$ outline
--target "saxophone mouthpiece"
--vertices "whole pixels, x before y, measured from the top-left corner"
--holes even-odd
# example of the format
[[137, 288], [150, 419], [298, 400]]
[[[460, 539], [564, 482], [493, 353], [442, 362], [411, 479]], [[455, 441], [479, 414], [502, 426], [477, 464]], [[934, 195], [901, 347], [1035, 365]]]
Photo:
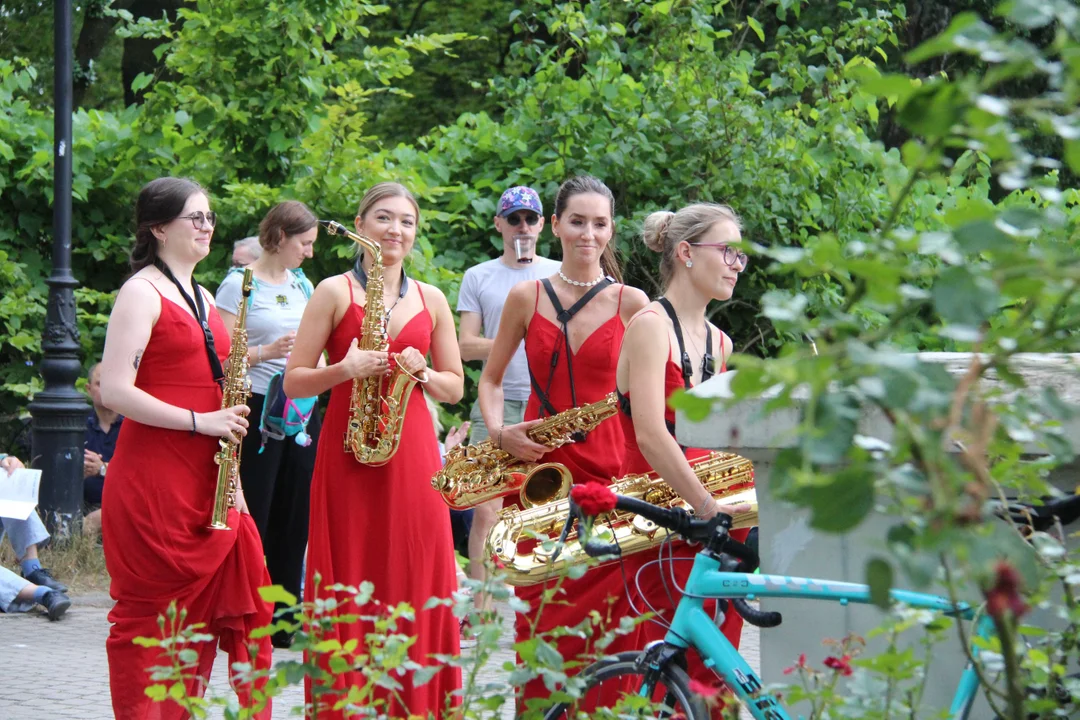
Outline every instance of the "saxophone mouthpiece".
[[318, 224], [324, 227], [328, 234], [333, 235], [345, 235], [347, 231], [345, 227], [339, 223], [333, 220], [318, 220]]

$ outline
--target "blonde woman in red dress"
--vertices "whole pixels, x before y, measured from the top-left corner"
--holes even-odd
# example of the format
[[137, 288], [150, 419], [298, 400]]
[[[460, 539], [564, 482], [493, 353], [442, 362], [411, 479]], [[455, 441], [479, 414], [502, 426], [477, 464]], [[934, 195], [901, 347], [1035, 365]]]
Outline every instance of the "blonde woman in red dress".
[[[270, 584], [258, 533], [240, 491], [237, 508], [228, 512], [229, 531], [208, 530], [219, 469], [214, 460], [221, 438], [240, 439], [248, 430], [246, 405], [222, 409], [221, 365], [229, 353], [230, 337], [214, 305], [213, 296], [192, 280], [193, 269], [209, 252], [215, 221], [206, 192], [190, 179], [160, 178], [142, 188], [136, 206], [136, 239], [131, 257], [132, 277], [121, 286], [110, 318], [101, 368], [101, 402], [125, 417], [104, 489], [102, 526], [104, 550], [115, 605], [108, 617], [112, 624], [106, 645], [114, 716], [122, 720], [159, 720], [188, 717], [181, 707], [170, 700], [156, 704], [143, 692], [151, 683], [148, 667], [167, 664], [160, 649], [134, 645], [135, 637], [161, 637], [158, 621], [173, 600], [187, 612], [186, 624], [202, 623], [215, 640], [200, 644], [198, 676], [187, 685], [188, 696], [203, 694], [219, 644], [231, 661], [270, 666], [270, 639], [250, 640], [250, 630], [270, 624], [272, 608], [259, 597], [258, 588]], [[250, 687], [236, 686], [242, 704], [250, 705]], [[255, 658], [247, 650], [252, 642], [258, 648]], [[270, 718], [269, 706], [256, 717]]]
[[[614, 417], [604, 422], [580, 442], [568, 444], [551, 451], [529, 439], [526, 432], [542, 418], [603, 399], [614, 388], [616, 364], [626, 322], [649, 301], [642, 291], [620, 284], [621, 275], [614, 254], [614, 197], [599, 179], [581, 175], [562, 183], [556, 198], [551, 230], [562, 244], [562, 266], [556, 274], [546, 280], [521, 282], [512, 289], [503, 308], [499, 329], [480, 382], [479, 401], [484, 420], [496, 445], [524, 460], [563, 463], [571, 472], [574, 483], [597, 482], [608, 484], [621, 468], [622, 429]], [[596, 610], [613, 627], [629, 611], [618, 564], [592, 570], [579, 580], [563, 580], [560, 594], [536, 615], [544, 591], [556, 582], [516, 589], [517, 597], [529, 601], [532, 612], [516, 616], [516, 633], [518, 642], [561, 626], [575, 626]], [[510, 360], [523, 338], [533, 387], [525, 412], [525, 422], [503, 427], [502, 377]], [[596, 640], [565, 636], [556, 642], [565, 662], [576, 661]], [[550, 690], [537, 678], [525, 685], [523, 701], [550, 696]], [[616, 652], [621, 649], [619, 640], [606, 651]]]
[[[689, 206], [675, 213], [663, 211], [650, 214], [644, 225], [645, 245], [660, 254], [664, 295], [636, 315], [627, 328], [618, 362], [617, 387], [620, 398], [620, 421], [626, 438], [620, 477], [655, 470], [693, 509], [696, 516], [707, 520], [718, 512], [735, 513], [737, 508], [718, 504], [695, 476], [688, 461], [707, 454], [705, 450], [681, 447], [674, 437], [675, 417], [667, 402], [676, 389], [693, 387], [717, 372], [724, 372], [733, 346], [729, 337], [705, 318], [710, 301], [730, 299], [748, 258], [741, 248], [740, 220], [728, 206], [701, 203]], [[660, 575], [661, 566], [652, 564], [641, 575], [643, 597], [669, 621], [675, 611]], [[721, 631], [738, 648], [743, 620], [734, 610], [726, 615]], [[626, 565], [632, 588], [637, 569], [660, 556], [656, 550], [634, 554]], [[636, 646], [664, 638], [665, 629], [651, 620], [639, 626], [641, 638]], [[691, 659], [690, 675], [712, 686], [716, 676], [695, 657]], [[692, 568], [690, 562], [663, 563], [663, 572], [673, 572], [683, 586]], [[674, 556], [692, 558], [697, 550], [681, 541], [674, 541]], [[732, 531], [734, 539], [745, 540], [747, 529]], [[636, 604], [642, 608], [642, 597], [635, 597]]]
[[[290, 397], [310, 397], [331, 390], [312, 478], [305, 601], [329, 597], [331, 584], [359, 587], [366, 580], [374, 584], [374, 601], [361, 608], [350, 602], [340, 608], [340, 613], [376, 615], [393, 605], [407, 601], [415, 612], [415, 621], [399, 621], [397, 632], [417, 637], [407, 654], [418, 665], [435, 665], [434, 655], [459, 654], [459, 624], [448, 606], [423, 609], [430, 597], [449, 598], [457, 587], [450, 519], [441, 496], [431, 487], [430, 478], [440, 467], [437, 439], [424, 397], [425, 389], [435, 401], [457, 403], [463, 395], [463, 375], [453, 318], [445, 295], [435, 287], [407, 277], [402, 266], [413, 246], [421, 216], [417, 202], [405, 186], [385, 182], [372, 187], [362, 199], [355, 222], [356, 230], [380, 244], [384, 269], [384, 306], [388, 314], [389, 352], [362, 351], [357, 347], [365, 314], [366, 288], [372, 260], [365, 253], [351, 272], [327, 278], [318, 285], [305, 310], [286, 369], [284, 388]], [[344, 447], [353, 380], [387, 373], [391, 357], [407, 371], [428, 381], [414, 386], [407, 403], [399, 450], [387, 464], [377, 467], [360, 464]], [[442, 717], [460, 684], [460, 670], [447, 667], [424, 684], [415, 687], [412, 673], [388, 676], [403, 686], [395, 691], [378, 688], [375, 696], [387, 703], [376, 710], [395, 718], [410, 715]], [[368, 681], [359, 665], [335, 676], [335, 694], [320, 697], [319, 719], [345, 718], [346, 712], [330, 709], [349, 687], [363, 687]], [[370, 621], [333, 624], [326, 639], [357, 642], [360, 653], [367, 647], [365, 635], [376, 631]], [[312, 702], [311, 678], [306, 678], [307, 702]], [[328, 355], [328, 364], [318, 367], [324, 348]], [[338, 592], [338, 600], [351, 601], [351, 594]]]

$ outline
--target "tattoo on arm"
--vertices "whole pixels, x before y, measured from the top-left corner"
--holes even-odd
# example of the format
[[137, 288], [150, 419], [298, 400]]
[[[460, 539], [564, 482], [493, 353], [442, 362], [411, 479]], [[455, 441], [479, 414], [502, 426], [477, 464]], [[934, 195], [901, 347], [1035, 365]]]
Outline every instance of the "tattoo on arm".
[[133, 359], [133, 369], [138, 370], [144, 350], [139, 350], [135, 352]]

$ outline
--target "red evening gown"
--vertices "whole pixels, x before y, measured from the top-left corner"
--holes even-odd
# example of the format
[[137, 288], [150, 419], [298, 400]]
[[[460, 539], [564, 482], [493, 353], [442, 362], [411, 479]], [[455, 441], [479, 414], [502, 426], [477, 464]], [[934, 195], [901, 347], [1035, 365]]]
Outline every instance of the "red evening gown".
[[[361, 465], [344, 447], [352, 387], [351, 380], [333, 387], [324, 420], [311, 487], [309, 538], [305, 601], [332, 596], [326, 587], [335, 584], [358, 587], [366, 580], [374, 584], [373, 601], [360, 608], [350, 602], [340, 612], [370, 616], [386, 612], [387, 607], [406, 601], [415, 612], [415, 621], [398, 620], [396, 632], [417, 638], [408, 651], [409, 659], [421, 665], [433, 665], [432, 654], [459, 655], [459, 624], [448, 606], [423, 609], [429, 598], [448, 598], [458, 588], [449, 517], [441, 496], [431, 487], [430, 478], [440, 468], [437, 440], [420, 383], [414, 387], [408, 399], [399, 450], [387, 464], [377, 467]], [[377, 711], [397, 718], [412, 715], [442, 717], [461, 683], [460, 669], [446, 667], [426, 683], [414, 688], [411, 674], [390, 676], [404, 687], [393, 693], [378, 687], [376, 697], [390, 702]], [[365, 308], [353, 303], [329, 336], [326, 349], [331, 364], [341, 361], [354, 338], [360, 338]], [[398, 353], [411, 346], [427, 355], [434, 326], [425, 303], [421, 311], [405, 323], [398, 336], [390, 339], [390, 353]], [[365, 634], [376, 632], [372, 621], [364, 620], [328, 626], [324, 640], [358, 641], [360, 653], [366, 650]], [[334, 689], [364, 688], [368, 681], [359, 668], [336, 674]], [[345, 717], [344, 711], [331, 712], [332, 702], [339, 699], [336, 694], [320, 696], [327, 709], [319, 709], [320, 720]], [[306, 678], [306, 701], [312, 702], [311, 680]], [[337, 592], [338, 601], [352, 600], [349, 593]], [[313, 575], [321, 574], [318, 589]]]
[[[136, 637], [162, 637], [156, 621], [173, 600], [188, 612], [186, 624], [206, 623], [206, 630], [217, 638], [198, 647], [200, 677], [188, 683], [188, 696], [201, 695], [208, 680], [219, 643], [231, 662], [252, 662], [268, 668], [271, 650], [269, 638], [250, 641], [249, 631], [271, 623], [272, 607], [260, 599], [257, 589], [270, 583], [256, 526], [250, 515], [231, 510], [228, 515], [229, 532], [208, 530], [218, 472], [214, 457], [219, 445], [217, 438], [142, 424], [128, 417], [123, 424], [103, 492], [103, 545], [115, 605], [108, 617], [112, 624], [106, 644], [114, 715], [120, 720], [159, 720], [188, 717], [174, 702], [153, 703], [143, 692], [151, 683], [148, 667], [166, 664], [159, 648], [143, 648], [132, 643]], [[202, 413], [220, 410], [222, 391], [214, 380], [204, 349], [204, 336], [195, 318], [163, 296], [160, 312], [137, 371], [136, 387], [167, 403]], [[218, 355], [224, 362], [230, 346], [229, 334], [212, 304], [208, 316]], [[236, 685], [242, 704], [250, 701], [250, 686]], [[258, 656], [251, 658], [247, 646], [254, 641]], [[256, 717], [270, 718], [269, 706]]]
[[[532, 612], [516, 614], [516, 641], [521, 642], [532, 638], [534, 621], [536, 634], [546, 633], [559, 626], [575, 626], [597, 610], [605, 620], [603, 630], [594, 628], [590, 639], [566, 636], [558, 639], [556, 645], [565, 662], [584, 661], [583, 666], [566, 669], [571, 676], [588, 664], [588, 654], [596, 652], [593, 644], [602, 631], [618, 626], [620, 619], [629, 612], [620, 564], [616, 563], [592, 569], [578, 580], [565, 579], [561, 584], [562, 593], [546, 603], [537, 622], [534, 614], [540, 603], [544, 589], [555, 585], [557, 581], [515, 588], [517, 598], [528, 601]], [[577, 406], [600, 401], [613, 390], [619, 351], [625, 329], [620, 315], [622, 286], [620, 287], [619, 309], [587, 338], [573, 355], [573, 372]], [[549, 387], [548, 399], [558, 413], [573, 407], [566, 358], [568, 351], [561, 327], [537, 312], [541, 286], [537, 281], [537, 303], [526, 333], [525, 345], [528, 364], [541, 388]], [[583, 443], [570, 443], [546, 453], [541, 461], [562, 463], [571, 471], [574, 483], [599, 482], [607, 485], [616, 477], [622, 461], [623, 429], [613, 417], [591, 431]], [[551, 696], [543, 680], [538, 678], [527, 682], [522, 701]], [[617, 638], [604, 650], [607, 655], [633, 648], [633, 634]], [[534, 390], [527, 403], [524, 420], [540, 418], [541, 402]], [[551, 358], [558, 349], [559, 363], [552, 369]]]
[[[647, 600], [659, 615], [669, 621], [675, 612], [659, 573], [659, 565], [654, 564], [645, 569], [640, 576], [641, 596], [634, 592], [634, 603], [640, 609], [647, 608], [642, 600]], [[620, 476], [652, 472], [652, 468], [638, 447], [632, 417], [621, 411], [618, 416], [625, 439], [625, 449]], [[680, 367], [669, 355], [664, 377], [665, 397], [669, 397], [678, 389], [685, 388]], [[743, 625], [743, 618], [732, 610], [726, 614], [721, 630], [731, 643], [738, 649]], [[633, 588], [635, 575], [645, 564], [659, 558], [659, 547], [637, 553], [627, 559], [627, 573]], [[663, 639], [667, 629], [650, 620], [638, 626], [637, 648], [650, 642]], [[703, 665], [696, 654], [688, 653], [690, 676], [710, 686], [715, 684], [717, 675]], [[665, 562], [663, 566], [670, 587], [672, 570], [680, 587], [684, 587], [689, 577], [692, 566], [691, 562], [677, 560], [672, 564]], [[676, 558], [693, 558], [700, 548], [692, 547], [680, 539], [671, 541], [670, 553], [665, 549], [665, 559], [672, 555]], [[709, 451], [696, 448], [686, 448], [685, 454], [689, 461], [707, 455]], [[676, 413], [669, 406], [664, 412], [669, 427], [674, 427]], [[749, 529], [732, 530], [731, 535], [736, 540], [745, 540]], [[705, 607], [711, 614], [715, 607], [715, 601], [708, 601]], [[726, 371], [726, 365], [721, 365], [720, 372]], [[629, 402], [629, 392], [622, 395]]]

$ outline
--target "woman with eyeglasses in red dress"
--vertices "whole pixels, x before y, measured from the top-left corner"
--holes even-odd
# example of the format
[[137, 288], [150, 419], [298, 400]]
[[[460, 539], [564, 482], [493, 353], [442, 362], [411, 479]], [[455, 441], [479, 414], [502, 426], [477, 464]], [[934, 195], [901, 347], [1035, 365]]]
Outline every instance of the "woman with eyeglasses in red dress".
[[[654, 471], [693, 508], [695, 516], [706, 520], [720, 512], [735, 514], [739, 508], [719, 504], [696, 478], [689, 461], [709, 454], [705, 450], [681, 447], [675, 437], [675, 416], [667, 401], [677, 389], [688, 389], [726, 370], [726, 361], [732, 351], [731, 339], [708, 320], [705, 313], [711, 301], [731, 299], [740, 274], [747, 268], [748, 256], [741, 249], [741, 225], [738, 216], [728, 206], [704, 203], [687, 206], [676, 213], [665, 211], [652, 213], [644, 223], [644, 241], [649, 248], [660, 254], [664, 295], [634, 316], [627, 328], [619, 357], [616, 376], [620, 407], [619, 419], [626, 440], [620, 477]], [[657, 548], [632, 555], [627, 561], [627, 576], [634, 579], [639, 568], [644, 568], [634, 588], [636, 606], [658, 611], [659, 619], [670, 621], [678, 598], [670, 595], [660, 573], [673, 573], [679, 585], [684, 587], [693, 563], [684, 561], [666, 562], [646, 565], [660, 556]], [[726, 614], [720, 630], [738, 648], [743, 620], [732, 610]], [[640, 624], [637, 648], [664, 637], [666, 629], [655, 621]], [[712, 686], [716, 676], [695, 657], [690, 657], [690, 676]], [[672, 551], [675, 557], [692, 558], [698, 549], [676, 539]], [[731, 531], [732, 538], [745, 540], [747, 529]]]
[[[271, 648], [268, 637], [252, 641], [250, 631], [271, 623], [272, 607], [261, 599], [257, 588], [270, 584], [258, 532], [239, 490], [236, 508], [228, 511], [228, 530], [209, 530], [218, 472], [215, 460], [220, 438], [238, 443], [248, 430], [246, 405], [221, 409], [223, 364], [231, 342], [211, 295], [191, 278], [196, 265], [209, 254], [215, 221], [207, 193], [194, 181], [163, 177], [144, 186], [136, 203], [136, 241], [130, 257], [133, 274], [119, 290], [109, 322], [101, 369], [102, 403], [125, 417], [104, 489], [102, 524], [104, 552], [114, 600], [107, 648], [113, 709], [117, 719], [130, 720], [185, 718], [188, 713], [171, 699], [156, 704], [144, 692], [151, 682], [150, 667], [169, 664], [161, 648], [135, 645], [136, 637], [161, 638], [158, 621], [173, 601], [186, 613], [185, 624], [205, 623], [203, 631], [214, 639], [197, 644], [197, 670], [185, 689], [190, 697], [204, 693], [219, 645], [231, 661], [269, 667]], [[234, 676], [234, 685], [243, 706], [252, 706], [252, 688]], [[270, 718], [268, 705], [257, 717]]]

